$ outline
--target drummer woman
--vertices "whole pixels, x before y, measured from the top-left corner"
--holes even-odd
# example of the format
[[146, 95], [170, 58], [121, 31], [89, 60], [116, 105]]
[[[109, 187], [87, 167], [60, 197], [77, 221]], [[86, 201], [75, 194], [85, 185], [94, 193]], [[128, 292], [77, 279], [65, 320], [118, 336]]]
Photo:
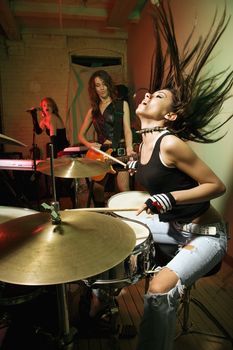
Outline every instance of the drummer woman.
[[[151, 88], [137, 108], [136, 112], [141, 121], [141, 133], [143, 138], [140, 150], [140, 160], [137, 165], [137, 180], [151, 194], [138, 210], [138, 214], [145, 210], [153, 215], [151, 219], [144, 219], [150, 228], [156, 242], [179, 244], [179, 248], [176, 255], [165, 267], [157, 267], [144, 300], [144, 314], [141, 324], [137, 350], [172, 350], [176, 321], [176, 311], [185, 287], [192, 285], [195, 281], [212, 269], [223, 257], [226, 252], [227, 242], [226, 226], [219, 212], [211, 205], [210, 201], [224, 194], [225, 186], [217, 176], [197, 155], [190, 147], [186, 141], [206, 143], [218, 141], [221, 137], [213, 138], [213, 133], [217, 131], [226, 121], [207, 129], [206, 128], [219, 113], [223, 103], [228, 98], [228, 93], [233, 84], [233, 71], [213, 74], [209, 76], [199, 75], [215, 45], [223, 33], [228, 23], [225, 11], [218, 24], [212, 27], [207, 38], [199, 41], [193, 51], [189, 54], [186, 47], [183, 54], [177, 51], [176, 39], [174, 32], [172, 14], [164, 8], [164, 2], [159, 2], [159, 6], [154, 7], [154, 24], [157, 48], [155, 58]], [[163, 57], [161, 49], [161, 37], [166, 39], [167, 48]], [[169, 62], [169, 70], [165, 70], [167, 58]], [[135, 163], [128, 166], [135, 168]], [[164, 66], [158, 63], [164, 61]]]

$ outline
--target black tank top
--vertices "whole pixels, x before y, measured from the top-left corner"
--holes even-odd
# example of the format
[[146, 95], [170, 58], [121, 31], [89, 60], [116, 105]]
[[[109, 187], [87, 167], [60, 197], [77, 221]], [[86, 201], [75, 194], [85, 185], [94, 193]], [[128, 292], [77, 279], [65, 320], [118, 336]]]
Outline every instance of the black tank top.
[[[97, 135], [98, 142], [102, 144], [107, 140], [114, 142], [114, 148], [118, 146], [120, 140], [124, 138], [123, 125], [123, 101], [118, 102], [114, 101], [109, 104], [104, 111], [103, 114], [99, 111], [93, 117], [93, 124], [95, 128]], [[120, 108], [118, 107], [120, 104]]]
[[[155, 145], [150, 159], [147, 164], [142, 165], [139, 161], [136, 177], [137, 181], [152, 195], [156, 194], [189, 189], [198, 186], [197, 182], [185, 173], [174, 167], [168, 167], [163, 164], [160, 159], [160, 145], [163, 138], [171, 132], [166, 132], [160, 136]], [[172, 210], [159, 215], [160, 220], [165, 222], [177, 220], [181, 222], [188, 222], [205, 212], [210, 207], [210, 201], [200, 203], [180, 205], [174, 206]]]
[[[60, 128], [62, 129], [57, 129], [57, 133], [55, 138], [55, 142], [56, 152], [60, 152], [61, 151], [65, 148], [69, 146], [69, 141], [67, 140], [66, 133], [66, 129], [64, 128]], [[49, 137], [50, 135], [50, 130], [46, 128], [46, 132]]]

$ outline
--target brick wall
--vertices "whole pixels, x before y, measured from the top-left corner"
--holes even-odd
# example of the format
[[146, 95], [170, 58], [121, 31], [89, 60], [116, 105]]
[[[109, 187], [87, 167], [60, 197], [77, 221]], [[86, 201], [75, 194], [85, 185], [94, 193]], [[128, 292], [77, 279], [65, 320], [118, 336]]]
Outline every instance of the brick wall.
[[[101, 55], [102, 50], [114, 50], [120, 53], [123, 59], [123, 81], [127, 81], [126, 62], [126, 41], [123, 39], [102, 39], [70, 37], [55, 35], [40, 35], [24, 34], [21, 41], [17, 42], [9, 41], [5, 42], [2, 40], [0, 44], [0, 66], [2, 97], [2, 122], [3, 128], [2, 133], [8, 136], [27, 144], [27, 148], [9, 145], [4, 146], [5, 151], [22, 151], [24, 158], [30, 157], [30, 150], [33, 140], [33, 131], [32, 122], [30, 114], [25, 112], [28, 108], [39, 105], [41, 99], [46, 96], [50, 96], [55, 99], [58, 105], [60, 113], [64, 121], [66, 120], [67, 89], [69, 76], [70, 53], [92, 55]], [[35, 142], [41, 150], [44, 158], [45, 154], [45, 146], [49, 139], [47, 135], [44, 133], [36, 137]]]

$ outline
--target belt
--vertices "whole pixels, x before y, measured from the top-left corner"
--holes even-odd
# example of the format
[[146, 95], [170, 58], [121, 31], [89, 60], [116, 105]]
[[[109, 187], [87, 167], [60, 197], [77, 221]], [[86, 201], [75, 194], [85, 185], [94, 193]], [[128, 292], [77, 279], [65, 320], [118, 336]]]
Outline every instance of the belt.
[[217, 231], [221, 230], [227, 233], [228, 233], [228, 227], [227, 223], [223, 222], [219, 222], [210, 224], [203, 224], [203, 225], [192, 223], [185, 224], [177, 222], [173, 222], [172, 224], [175, 229], [176, 230], [181, 232], [185, 235], [189, 236], [190, 235], [203, 235], [219, 237], [219, 235]]
[[105, 152], [109, 149], [112, 149], [112, 155], [115, 156], [122, 157], [120, 156], [125, 156], [126, 154], [126, 149], [123, 145], [122, 147], [120, 146], [116, 148], [112, 148], [112, 144], [104, 144], [101, 146], [101, 150]]

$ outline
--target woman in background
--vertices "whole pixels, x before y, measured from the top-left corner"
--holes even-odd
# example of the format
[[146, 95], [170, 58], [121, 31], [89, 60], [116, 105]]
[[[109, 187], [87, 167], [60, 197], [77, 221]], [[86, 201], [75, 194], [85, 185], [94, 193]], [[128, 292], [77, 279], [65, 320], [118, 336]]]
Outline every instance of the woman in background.
[[[89, 97], [90, 95], [91, 106], [86, 115], [83, 123], [80, 129], [78, 137], [80, 142], [90, 149], [93, 147], [106, 151], [109, 149], [113, 150], [112, 156], [119, 157], [124, 156], [124, 155], [129, 157], [135, 154], [133, 150], [131, 125], [130, 124], [130, 115], [128, 102], [117, 97], [117, 90], [110, 75], [105, 70], [99, 70], [92, 74], [89, 80], [88, 87]], [[103, 180], [94, 183], [94, 201], [96, 206], [105, 206], [104, 199], [104, 187], [108, 179], [108, 173]], [[129, 191], [129, 173], [123, 169], [118, 167], [117, 169], [116, 181], [117, 187], [119, 191]], [[97, 142], [92, 142], [87, 139], [87, 132], [93, 124], [97, 137]]]
[[32, 108], [31, 112], [34, 126], [36, 134], [41, 134], [45, 130], [47, 134], [50, 138], [51, 143], [53, 144], [54, 150], [54, 157], [56, 158], [63, 149], [69, 146], [69, 142], [66, 136], [66, 131], [63, 120], [59, 114], [58, 107], [55, 101], [50, 97], [46, 97], [41, 100], [40, 104], [41, 110], [41, 118], [39, 124], [37, 117], [37, 110]]
[[[47, 134], [50, 138], [50, 141], [53, 145], [54, 158], [59, 157], [64, 149], [69, 146], [69, 142], [66, 135], [66, 129], [63, 121], [59, 113], [58, 107], [55, 101], [50, 97], [46, 97], [41, 100], [40, 104], [41, 112], [41, 118], [39, 123], [37, 117], [37, 109], [32, 109], [31, 114], [33, 119], [34, 129], [37, 134], [41, 134], [45, 130]], [[74, 188], [71, 179], [66, 179], [56, 178], [56, 192], [58, 201], [62, 196], [69, 196], [72, 202], [72, 206], [75, 207]], [[50, 157], [50, 151], [51, 150], [47, 149], [47, 157]]]

